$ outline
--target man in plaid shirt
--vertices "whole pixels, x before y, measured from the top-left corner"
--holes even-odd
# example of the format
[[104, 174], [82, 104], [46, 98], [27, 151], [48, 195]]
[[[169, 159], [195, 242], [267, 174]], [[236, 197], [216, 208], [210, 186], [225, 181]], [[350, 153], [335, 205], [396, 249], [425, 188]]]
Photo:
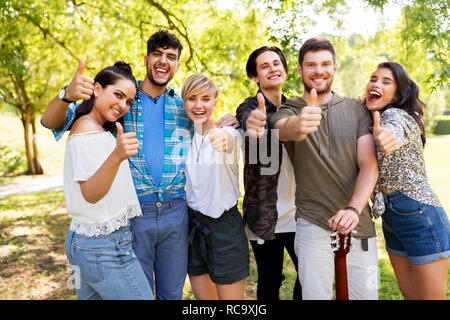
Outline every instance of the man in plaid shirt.
[[[153, 34], [147, 42], [147, 54], [144, 59], [147, 72], [144, 80], [137, 83], [138, 90], [134, 101], [124, 119], [124, 132], [136, 132], [139, 144], [139, 153], [129, 158], [129, 164], [137, 194], [144, 214], [132, 219], [132, 228], [134, 233], [133, 248], [153, 289], [155, 283], [156, 299], [181, 299], [187, 270], [188, 244], [188, 220], [185, 199], [185, 184], [184, 163], [191, 144], [192, 123], [184, 111], [181, 98], [167, 85], [181, 66], [179, 62], [182, 46], [176, 36], [164, 29]], [[81, 61], [78, 69], [71, 83], [60, 91], [59, 95], [50, 102], [41, 120], [43, 126], [51, 128], [57, 140], [69, 129], [75, 116], [76, 100], [89, 99], [93, 91], [93, 80], [83, 75], [85, 61]], [[226, 117], [226, 123], [233, 117]]]

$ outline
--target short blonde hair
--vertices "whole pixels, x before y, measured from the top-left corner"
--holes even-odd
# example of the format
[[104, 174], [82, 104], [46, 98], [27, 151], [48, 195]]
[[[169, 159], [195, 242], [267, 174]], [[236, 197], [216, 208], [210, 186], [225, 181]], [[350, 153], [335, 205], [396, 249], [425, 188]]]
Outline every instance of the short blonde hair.
[[215, 98], [217, 98], [218, 90], [217, 86], [213, 80], [202, 74], [195, 74], [188, 77], [183, 84], [181, 95], [184, 102], [189, 96], [197, 95], [201, 93], [206, 91], [210, 91]]

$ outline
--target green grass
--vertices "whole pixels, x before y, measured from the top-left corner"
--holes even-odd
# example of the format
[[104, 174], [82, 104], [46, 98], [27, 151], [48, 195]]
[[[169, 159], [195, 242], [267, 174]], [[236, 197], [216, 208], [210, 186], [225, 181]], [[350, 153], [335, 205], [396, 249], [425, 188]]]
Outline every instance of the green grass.
[[436, 126], [433, 131], [433, 134], [437, 136], [444, 135], [450, 135], [450, 115], [445, 116], [443, 115], [442, 115], [438, 117], [438, 122]]
[[9, 197], [0, 201], [0, 299], [75, 299], [75, 292], [67, 288], [66, 281], [69, 276], [69, 266], [64, 251], [64, 240], [71, 218], [66, 214], [63, 191], [39, 193]]
[[450, 134], [441, 138], [435, 138], [429, 139], [425, 147], [425, 164], [428, 178], [432, 188], [434, 190], [447, 213], [450, 214], [450, 140]]
[[[70, 275], [70, 268], [64, 253], [64, 242], [67, 229], [70, 223], [70, 217], [66, 214], [63, 191], [52, 192], [8, 197], [0, 200], [0, 299], [76, 299], [76, 292], [68, 288], [66, 283]], [[398, 300], [403, 299], [397, 285], [395, 276], [385, 250], [384, 241], [381, 230], [381, 220], [376, 221], [380, 277], [379, 300]], [[293, 264], [285, 251], [284, 270], [285, 279], [280, 290], [280, 299], [285, 300], [291, 300], [296, 274]], [[245, 282], [245, 295], [248, 300], [256, 299], [256, 292], [257, 274], [255, 261], [250, 246], [250, 275]], [[183, 300], [195, 300], [188, 279], [184, 288]], [[450, 298], [450, 292], [446, 295]]]

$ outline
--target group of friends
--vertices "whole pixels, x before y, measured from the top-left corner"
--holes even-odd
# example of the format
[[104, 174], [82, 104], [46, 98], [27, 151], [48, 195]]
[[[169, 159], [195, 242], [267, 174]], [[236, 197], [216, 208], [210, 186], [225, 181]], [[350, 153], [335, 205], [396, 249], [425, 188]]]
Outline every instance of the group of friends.
[[[84, 74], [85, 63], [81, 60], [73, 79], [50, 102], [41, 119], [41, 124], [52, 130], [57, 140], [68, 130], [64, 164], [64, 189], [67, 211], [73, 218], [64, 244], [67, 258], [78, 271], [77, 295], [79, 299], [181, 299], [187, 273], [196, 299], [244, 299], [244, 279], [249, 276], [249, 240], [258, 270], [257, 300], [277, 301], [283, 278], [283, 256], [286, 248], [298, 274], [293, 291], [293, 299], [333, 299], [334, 255], [330, 243], [330, 231], [352, 235], [352, 246], [347, 258], [349, 299], [378, 299], [378, 258], [374, 219], [381, 216], [386, 247], [404, 299], [445, 299], [450, 251], [450, 224], [446, 213], [429, 184], [425, 170], [423, 148], [426, 142], [423, 119], [424, 103], [418, 98], [419, 90], [400, 64], [393, 62], [380, 63], [368, 80], [365, 99], [353, 99], [334, 92], [331, 88], [337, 68], [335, 51], [331, 43], [322, 37], [305, 40], [299, 51], [297, 70], [303, 82], [304, 94], [289, 99], [282, 94], [288, 71], [286, 59], [279, 47], [263, 46], [250, 53], [246, 67], [247, 76], [259, 87], [257, 94], [239, 104], [235, 116], [228, 114], [216, 122], [212, 116], [219, 92], [215, 82], [203, 74], [193, 74], [184, 81], [180, 97], [168, 84], [179, 69], [182, 45], [176, 35], [162, 29], [149, 37], [145, 59], [146, 75], [143, 81], [134, 79], [130, 65], [121, 60], [103, 69], [92, 79]], [[241, 215], [238, 209], [239, 189], [239, 157], [243, 153], [244, 195]], [[264, 154], [270, 155], [270, 164]]]

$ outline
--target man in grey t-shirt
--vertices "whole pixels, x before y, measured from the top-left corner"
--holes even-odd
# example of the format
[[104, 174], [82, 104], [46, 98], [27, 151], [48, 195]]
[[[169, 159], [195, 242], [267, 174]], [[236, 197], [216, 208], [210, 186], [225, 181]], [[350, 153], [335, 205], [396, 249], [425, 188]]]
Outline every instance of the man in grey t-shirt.
[[304, 299], [331, 299], [334, 270], [333, 260], [334, 256], [330, 244], [330, 231], [336, 231], [345, 235], [356, 230], [352, 248], [347, 258], [349, 293], [350, 299], [377, 299], [378, 295], [376, 233], [367, 203], [377, 180], [378, 174], [373, 141], [369, 128], [371, 121], [370, 116], [363, 106], [346, 97], [341, 96], [330, 90], [337, 67], [333, 46], [327, 39], [313, 38], [305, 42], [299, 52], [298, 72], [302, 78], [305, 90], [302, 96], [288, 100], [271, 119], [271, 125], [279, 131], [280, 139], [284, 141], [294, 167], [297, 186], [296, 194], [297, 218], [297, 227], [295, 244], [299, 262], [299, 275]]

